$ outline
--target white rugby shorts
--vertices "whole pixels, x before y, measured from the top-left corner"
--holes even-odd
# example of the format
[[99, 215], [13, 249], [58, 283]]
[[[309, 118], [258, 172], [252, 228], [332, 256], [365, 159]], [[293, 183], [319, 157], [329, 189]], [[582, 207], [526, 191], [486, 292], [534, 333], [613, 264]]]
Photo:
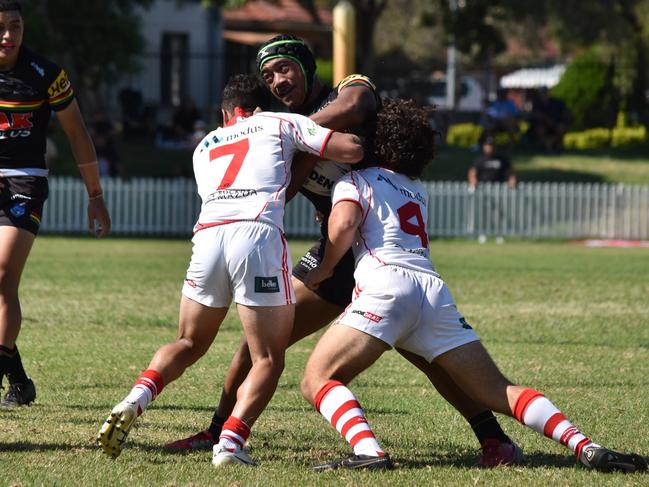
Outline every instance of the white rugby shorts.
[[232, 301], [247, 306], [278, 306], [296, 303], [290, 275], [292, 265], [289, 250], [285, 239], [279, 228], [269, 223], [250, 221], [240, 221], [202, 229], [194, 234], [192, 255], [182, 291], [186, 297], [209, 307], [228, 307]]
[[431, 362], [438, 356], [448, 351], [468, 343], [479, 340], [478, 336], [459, 313], [448, 288], [442, 279], [433, 274], [393, 265], [385, 265], [369, 271], [357, 272], [355, 276], [357, 282], [352, 302], [335, 323], [354, 328], [370, 335], [394, 347], [408, 351], [420, 356]]

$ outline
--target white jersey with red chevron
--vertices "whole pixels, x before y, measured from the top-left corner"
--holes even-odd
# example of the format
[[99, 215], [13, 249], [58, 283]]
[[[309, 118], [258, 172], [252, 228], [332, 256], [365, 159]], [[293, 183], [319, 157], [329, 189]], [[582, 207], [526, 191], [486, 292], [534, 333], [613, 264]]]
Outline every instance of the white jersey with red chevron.
[[427, 272], [435, 272], [429, 257], [428, 238], [426, 225], [427, 216], [428, 193], [420, 180], [411, 178], [384, 168], [374, 167], [357, 171], [352, 171], [342, 177], [335, 185], [332, 198], [334, 205], [342, 201], [351, 201], [357, 204], [362, 212], [362, 222], [359, 228], [353, 248], [356, 259], [357, 272], [389, 263]]
[[246, 118], [236, 117], [226, 126], [210, 132], [197, 146], [193, 155], [193, 168], [202, 204], [200, 215], [194, 231], [211, 226], [242, 220], [263, 221], [271, 223], [282, 229], [285, 201], [285, 191], [291, 176], [291, 165], [294, 153], [299, 150], [321, 156], [332, 131], [316, 124], [306, 117], [296, 114], [263, 112]]

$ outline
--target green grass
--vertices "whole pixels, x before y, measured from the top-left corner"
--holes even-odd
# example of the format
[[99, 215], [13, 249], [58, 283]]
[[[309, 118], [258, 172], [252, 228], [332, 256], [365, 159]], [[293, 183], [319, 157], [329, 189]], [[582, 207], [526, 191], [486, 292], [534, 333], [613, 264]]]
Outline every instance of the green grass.
[[[519, 181], [564, 182], [591, 182], [637, 184], [649, 184], [649, 158], [645, 155], [647, 150], [635, 152], [611, 151], [575, 151], [554, 155], [539, 154], [518, 149], [509, 155]], [[477, 154], [464, 149], [443, 147], [439, 151], [434, 161], [428, 166], [424, 175], [426, 179], [441, 181], [465, 181], [468, 170]]]
[[[393, 472], [310, 473], [309, 465], [348, 452], [346, 444], [300, 396], [297, 385], [315, 338], [306, 339], [288, 351], [286, 371], [275, 396], [253, 430], [249, 445], [260, 467], [214, 470], [207, 452], [178, 455], [164, 454], [158, 446], [206, 427], [228, 362], [241, 332], [235, 314], [230, 315], [210, 352], [156, 400], [130, 435], [127, 448], [115, 462], [103, 456], [93, 442], [99, 428], [112, 406], [124, 396], [157, 347], [175, 338], [180, 289], [191, 248], [189, 241], [174, 241], [39, 237], [24, 273], [21, 291], [24, 321], [19, 343], [27, 370], [37, 382], [38, 399], [32, 407], [0, 412], [0, 485], [120, 485], [131, 486], [160, 485], [441, 485], [616, 485], [649, 485], [649, 475], [622, 476], [593, 473], [577, 466], [568, 451], [507, 418], [500, 419], [506, 431], [525, 449], [526, 461], [522, 467], [482, 470], [474, 468], [478, 445], [465, 421], [433, 391], [423, 376], [392, 351], [352, 384], [379, 438], [400, 466]], [[560, 243], [507, 243], [501, 246], [457, 241], [433, 241], [432, 256], [451, 289], [459, 306], [506, 374], [515, 381], [543, 390], [584, 432], [605, 445], [649, 455], [647, 391], [649, 387], [649, 251], [641, 249], [588, 249]], [[306, 249], [308, 242], [292, 242], [294, 257]]]

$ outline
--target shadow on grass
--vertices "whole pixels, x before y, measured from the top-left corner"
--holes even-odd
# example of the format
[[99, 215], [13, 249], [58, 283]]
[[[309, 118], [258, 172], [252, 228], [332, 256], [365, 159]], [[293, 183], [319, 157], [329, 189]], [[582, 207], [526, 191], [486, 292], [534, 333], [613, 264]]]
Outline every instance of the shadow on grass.
[[518, 180], [524, 182], [571, 182], [594, 183], [601, 183], [605, 181], [605, 178], [598, 174], [567, 170], [549, 169], [542, 169], [538, 170], [530, 169], [519, 169], [517, 173]]
[[72, 451], [76, 452], [79, 450], [93, 450], [97, 448], [91, 443], [74, 444], [68, 443], [36, 443], [26, 442], [4, 443], [0, 442], [0, 452], [4, 451], [9, 452], [55, 451], [59, 450]]
[[[485, 468], [477, 465], [477, 458], [476, 454], [470, 453], [463, 453], [456, 456], [438, 456], [432, 455], [426, 458], [412, 459], [407, 459], [393, 458], [397, 467], [403, 469], [419, 469], [431, 467], [481, 468]], [[515, 468], [543, 468], [547, 467], [560, 468], [574, 468], [576, 461], [570, 454], [563, 455], [555, 454], [536, 453], [529, 455], [526, 454], [521, 465], [516, 466]]]
[[[485, 468], [477, 465], [478, 458], [477, 453], [459, 452], [455, 454], [446, 452], [438, 455], [433, 454], [415, 459], [393, 458], [396, 469], [425, 469], [437, 467], [449, 467], [465, 469], [470, 468], [481, 469]], [[320, 452], [314, 452], [313, 447], [309, 445], [300, 446], [292, 445], [289, 452], [285, 451], [281, 454], [271, 455], [264, 459], [264, 463], [286, 461], [286, 455], [295, 457], [297, 453], [300, 458], [293, 458], [294, 463], [303, 464], [305, 469], [310, 469], [315, 465], [346, 457], [349, 453], [342, 453], [333, 449]], [[535, 453], [530, 455], [525, 455], [523, 462], [514, 468], [574, 468], [577, 462], [569, 453], [565, 455], [555, 454]], [[212, 450], [210, 448], [188, 452], [163, 450], [162, 446], [155, 446], [129, 441], [128, 447], [152, 453], [161, 453], [167, 456], [184, 456], [192, 454], [204, 454]], [[255, 451], [267, 446], [261, 445], [250, 449], [251, 455], [255, 456]], [[311, 455], [312, 459], [305, 459], [304, 454]]]
[[[649, 161], [646, 157], [646, 146], [632, 150], [612, 150], [608, 149], [592, 150], [576, 150], [564, 151], [559, 154], [546, 155], [543, 152], [524, 147], [517, 147], [512, 151], [502, 151], [503, 155], [507, 156], [512, 160], [519, 179], [523, 181], [564, 182], [605, 182], [606, 177], [588, 172], [565, 170], [541, 169], [536, 171], [531, 168], [524, 169], [519, 167], [535, 157], [542, 156], [552, 160], [568, 159], [577, 157], [588, 158], [599, 164], [599, 160], [618, 160], [628, 162], [635, 161], [639, 164], [644, 164]], [[432, 163], [424, 169], [423, 180], [442, 181], [466, 181], [467, 172], [473, 161], [479, 154], [468, 149], [447, 146], [443, 145], [439, 149]]]
[[[213, 407], [205, 406], [192, 406], [168, 405], [153, 404], [147, 411], [163, 410], [164, 411], [200, 411], [212, 413], [215, 409]], [[100, 404], [96, 403], [91, 405], [69, 404], [62, 406], [67, 409], [96, 411], [98, 409], [107, 409], [109, 413], [115, 405], [114, 401], [110, 403]]]
[[649, 146], [645, 145], [632, 149], [617, 149], [613, 150], [609, 149], [574, 150], [565, 150], [561, 152], [561, 155], [587, 157], [595, 159], [601, 158], [606, 159], [610, 158], [628, 161], [629, 160], [639, 161], [638, 162], [643, 164], [647, 160], [646, 156]]

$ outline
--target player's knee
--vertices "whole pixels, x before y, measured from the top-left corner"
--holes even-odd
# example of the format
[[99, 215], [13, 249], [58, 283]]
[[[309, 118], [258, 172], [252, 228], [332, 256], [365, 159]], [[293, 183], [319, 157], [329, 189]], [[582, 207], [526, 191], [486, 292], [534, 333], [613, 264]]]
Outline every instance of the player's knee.
[[301, 393], [305, 400], [309, 402], [309, 403], [313, 403], [312, 398], [313, 400], [313, 395], [311, 391], [311, 386], [309, 377], [305, 375], [301, 381], [300, 384], [300, 389]]
[[180, 347], [183, 354], [186, 358], [189, 363], [193, 363], [203, 356], [207, 349], [207, 347], [200, 345], [197, 341], [190, 338], [185, 337], [181, 337], [175, 343]]
[[4, 301], [8, 301], [15, 300], [18, 294], [18, 279], [13, 272], [9, 272], [8, 270], [4, 269], [0, 269], [0, 300]]
[[252, 365], [258, 370], [262, 371], [270, 377], [278, 378], [284, 370], [285, 362], [283, 353], [268, 355], [261, 357], [252, 359]]
[[319, 386], [322, 381], [312, 374], [307, 373], [303, 378], [300, 384], [300, 388], [302, 395], [306, 401], [313, 405], [315, 396], [317, 393]]

